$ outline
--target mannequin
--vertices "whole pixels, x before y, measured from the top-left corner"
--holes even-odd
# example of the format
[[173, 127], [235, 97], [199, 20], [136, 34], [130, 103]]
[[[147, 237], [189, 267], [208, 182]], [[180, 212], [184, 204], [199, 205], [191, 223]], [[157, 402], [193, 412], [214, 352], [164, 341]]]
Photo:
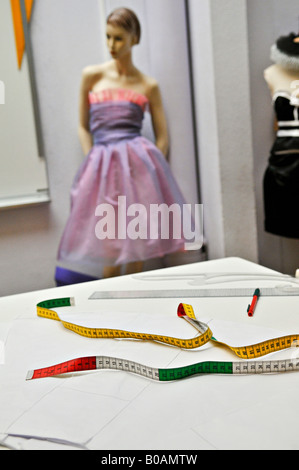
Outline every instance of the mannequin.
[[271, 58], [274, 63], [264, 71], [264, 77], [268, 85], [273, 97], [278, 91], [285, 91], [291, 93], [294, 97], [294, 89], [297, 85], [299, 93], [299, 83], [293, 83], [299, 79], [299, 36], [295, 36], [293, 32], [288, 36], [279, 38], [276, 43], [271, 46]]
[[[118, 8], [107, 17], [106, 32], [107, 44], [112, 60], [104, 63], [85, 67], [83, 71], [80, 92], [80, 106], [79, 137], [83, 152], [86, 156], [77, 174], [71, 190], [71, 212], [61, 240], [58, 252], [59, 274], [64, 279], [72, 277], [71, 283], [96, 278], [118, 276], [125, 270], [125, 274], [142, 271], [143, 262], [148, 259], [162, 257], [167, 254], [184, 251], [185, 240], [177, 238], [165, 239], [130, 239], [129, 235], [104, 238], [98, 235], [96, 214], [97, 208], [105, 206], [107, 211], [107, 222], [113, 222], [122, 234], [128, 226], [128, 221], [119, 218], [120, 210], [119, 197], [125, 197], [127, 205], [142, 205], [148, 212], [151, 204], [166, 204], [169, 208], [174, 202], [182, 207], [185, 202], [182, 194], [173, 176], [167, 161], [168, 149], [168, 139], [167, 126], [158, 83], [155, 79], [144, 74], [134, 66], [132, 55], [133, 48], [139, 43], [141, 34], [140, 22], [134, 12], [126, 8]], [[141, 124], [146, 108], [150, 111], [155, 137], [155, 144], [141, 136]], [[111, 210], [116, 216], [111, 221]], [[86, 279], [82, 279], [81, 273], [87, 275]]]
[[268, 166], [265, 173], [264, 182], [265, 231], [273, 234], [290, 238], [299, 238], [299, 219], [298, 215], [299, 207], [299, 37], [293, 33], [289, 35], [280, 37], [271, 48], [271, 58], [274, 63], [264, 71], [264, 77], [272, 96], [273, 104], [276, 114], [276, 128], [277, 132], [276, 139], [271, 150]]

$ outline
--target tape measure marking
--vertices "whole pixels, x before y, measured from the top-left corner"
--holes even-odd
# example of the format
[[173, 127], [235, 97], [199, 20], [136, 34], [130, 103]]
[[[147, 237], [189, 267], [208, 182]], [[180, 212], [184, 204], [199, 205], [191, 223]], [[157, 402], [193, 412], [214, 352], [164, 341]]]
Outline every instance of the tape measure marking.
[[207, 361], [176, 368], [162, 369], [150, 367], [133, 361], [105, 356], [92, 356], [88, 357], [79, 358], [48, 367], [29, 371], [26, 376], [26, 380], [30, 380], [50, 377], [82, 371], [87, 371], [104, 369], [117, 370], [133, 373], [144, 377], [150, 379], [162, 382], [169, 381], [175, 381], [196, 375], [215, 374], [243, 375], [291, 372], [299, 371], [299, 360], [258, 361], [248, 362], [239, 362]]
[[238, 357], [245, 360], [258, 358], [266, 355], [275, 352], [295, 346], [299, 345], [299, 335], [295, 334], [276, 338], [257, 343], [252, 345], [233, 347], [213, 337], [211, 329], [204, 323], [197, 320], [192, 306], [184, 303], [180, 303], [177, 310], [177, 315], [191, 324], [200, 334], [193, 338], [187, 339], [176, 338], [163, 335], [133, 332], [118, 329], [96, 328], [88, 328], [84, 327], [60, 320], [58, 314], [50, 309], [54, 308], [74, 305], [74, 298], [63, 298], [44, 301], [37, 304], [37, 315], [41, 317], [57, 320], [62, 322], [64, 327], [82, 336], [93, 338], [122, 339], [134, 339], [148, 341], [158, 342], [184, 349], [192, 349], [199, 348], [211, 341], [220, 346], [230, 349]]

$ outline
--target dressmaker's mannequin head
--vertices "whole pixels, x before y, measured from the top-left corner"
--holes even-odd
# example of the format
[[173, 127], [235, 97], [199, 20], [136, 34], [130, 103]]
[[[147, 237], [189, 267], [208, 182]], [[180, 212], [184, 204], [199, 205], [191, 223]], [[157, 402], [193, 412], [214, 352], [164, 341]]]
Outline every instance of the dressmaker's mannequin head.
[[130, 35], [131, 37], [132, 45], [139, 44], [141, 36], [141, 27], [138, 18], [135, 13], [131, 10], [127, 8], [119, 8], [111, 12], [106, 21], [107, 25], [107, 37], [112, 31], [112, 27], [120, 33], [126, 33], [126, 36]]
[[299, 37], [293, 33], [288, 34], [290, 35], [285, 36], [281, 36], [271, 48], [271, 58], [273, 62], [288, 70], [295, 71], [299, 71]]
[[[299, 70], [299, 36], [291, 32], [289, 35], [279, 37], [276, 42], [272, 45], [271, 50], [270, 57], [274, 64], [267, 68], [264, 72], [264, 77], [273, 96], [278, 91], [287, 91], [293, 96], [295, 91], [298, 90]], [[295, 90], [293, 89], [295, 84]]]

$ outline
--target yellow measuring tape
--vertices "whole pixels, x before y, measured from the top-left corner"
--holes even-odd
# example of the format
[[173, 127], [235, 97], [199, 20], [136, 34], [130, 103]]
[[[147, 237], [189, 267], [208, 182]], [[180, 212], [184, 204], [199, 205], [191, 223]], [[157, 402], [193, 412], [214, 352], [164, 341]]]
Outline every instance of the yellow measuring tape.
[[195, 337], [188, 339], [175, 338], [163, 335], [133, 332], [118, 329], [96, 328], [91, 328], [85, 327], [61, 320], [58, 314], [52, 309], [74, 305], [74, 298], [62, 298], [43, 301], [37, 304], [37, 316], [45, 318], [60, 321], [64, 327], [82, 336], [93, 338], [122, 339], [131, 339], [157, 342], [166, 344], [183, 349], [193, 349], [201, 347], [211, 341], [215, 344], [228, 348], [240, 358], [245, 360], [258, 358], [268, 354], [299, 345], [299, 334], [283, 336], [246, 346], [233, 347], [214, 338], [211, 330], [208, 325], [197, 320], [192, 306], [184, 303], [180, 303], [177, 310], [178, 316], [184, 319], [196, 329], [198, 333]]

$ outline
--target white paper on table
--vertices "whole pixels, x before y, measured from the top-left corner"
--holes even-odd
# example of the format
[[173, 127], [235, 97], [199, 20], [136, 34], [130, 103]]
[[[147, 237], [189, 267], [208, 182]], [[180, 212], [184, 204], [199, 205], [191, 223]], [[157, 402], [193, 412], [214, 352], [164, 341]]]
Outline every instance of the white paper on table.
[[[222, 342], [234, 347], [243, 346], [247, 346], [288, 335], [285, 332], [267, 327], [258, 326], [251, 324], [217, 320], [212, 320], [208, 322], [209, 326], [213, 333], [213, 337]], [[295, 332], [291, 333], [295, 335]]]

